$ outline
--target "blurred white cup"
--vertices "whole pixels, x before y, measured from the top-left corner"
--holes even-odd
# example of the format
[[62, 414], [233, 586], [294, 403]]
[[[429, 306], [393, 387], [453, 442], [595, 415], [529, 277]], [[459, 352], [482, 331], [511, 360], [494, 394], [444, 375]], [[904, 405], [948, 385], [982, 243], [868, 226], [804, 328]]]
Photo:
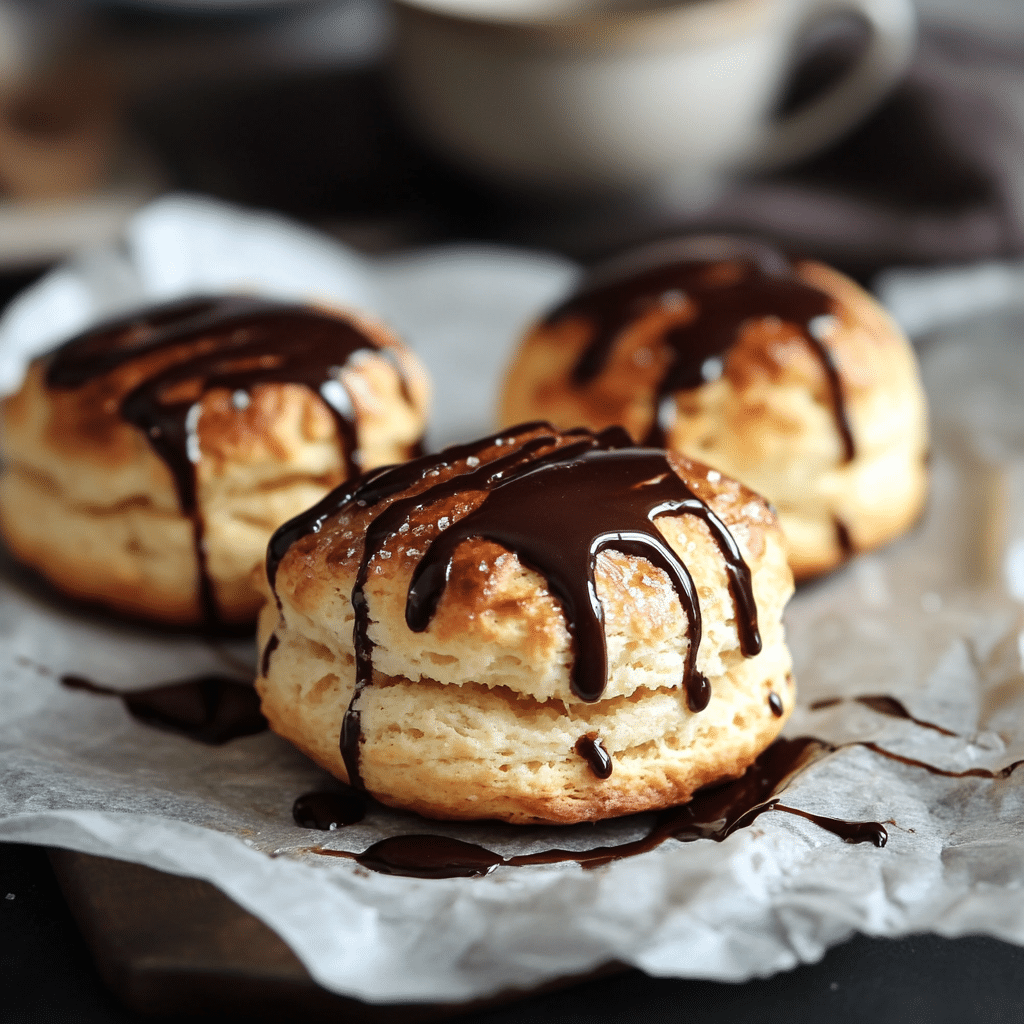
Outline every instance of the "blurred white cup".
[[[698, 193], [733, 171], [778, 167], [813, 153], [845, 133], [883, 98], [904, 71], [912, 52], [916, 25], [910, 0], [582, 0], [395, 0], [394, 74], [401, 100], [421, 133], [443, 152], [481, 175], [508, 185], [565, 193], [595, 193], [656, 188]], [[787, 83], [798, 43], [811, 23], [841, 15], [855, 15], [868, 26], [868, 40], [857, 62], [841, 79], [793, 113], [776, 119], [772, 112]]]

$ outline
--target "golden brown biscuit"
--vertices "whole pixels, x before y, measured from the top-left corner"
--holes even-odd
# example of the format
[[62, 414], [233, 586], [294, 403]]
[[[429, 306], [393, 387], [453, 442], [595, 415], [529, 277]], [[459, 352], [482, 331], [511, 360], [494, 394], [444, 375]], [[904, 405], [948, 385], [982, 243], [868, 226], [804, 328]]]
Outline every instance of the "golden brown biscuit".
[[793, 586], [781, 532], [764, 500], [714, 470], [656, 449], [635, 448], [623, 431], [557, 433], [545, 424], [533, 424], [360, 478], [279, 530], [269, 545], [268, 576], [277, 601], [266, 603], [258, 634], [263, 654], [257, 685], [270, 726], [335, 775], [365, 788], [382, 802], [439, 818], [568, 823], [615, 816], [684, 802], [699, 788], [740, 774], [777, 735], [795, 700], [781, 616]]
[[13, 553], [71, 595], [154, 620], [187, 625], [253, 622], [262, 597], [253, 577], [273, 529], [359, 470], [405, 459], [415, 454], [424, 427], [427, 385], [418, 361], [382, 325], [347, 314], [244, 297], [195, 298], [151, 308], [96, 327], [30, 364], [23, 386], [1, 405], [6, 465], [0, 484], [0, 528]]
[[927, 496], [927, 411], [912, 349], [898, 328], [873, 298], [838, 272], [809, 260], [792, 264], [768, 246], [733, 239], [695, 239], [647, 251], [598, 273], [531, 330], [508, 370], [499, 419], [506, 424], [541, 417], [560, 427], [623, 425], [632, 436], [706, 462], [768, 497], [776, 508], [790, 547], [790, 563], [798, 579], [829, 570], [854, 554], [889, 542], [917, 519]]

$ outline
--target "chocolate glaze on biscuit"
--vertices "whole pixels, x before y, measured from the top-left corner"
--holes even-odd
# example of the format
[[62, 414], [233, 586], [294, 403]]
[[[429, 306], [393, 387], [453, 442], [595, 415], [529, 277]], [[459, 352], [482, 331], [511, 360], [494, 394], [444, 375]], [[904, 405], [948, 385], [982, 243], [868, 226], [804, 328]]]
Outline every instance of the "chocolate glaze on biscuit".
[[[855, 458], [854, 438], [847, 418], [839, 375], [829, 349], [820, 340], [816, 322], [834, 313], [831, 297], [797, 278], [791, 263], [778, 251], [764, 243], [730, 238], [724, 252], [702, 256], [700, 243], [685, 255], [639, 269], [596, 276], [546, 316], [544, 323], [552, 327], [572, 318], [581, 318], [591, 326], [590, 341], [572, 369], [572, 381], [578, 388], [586, 385], [603, 371], [612, 349], [624, 329], [653, 308], [682, 309], [689, 306], [693, 313], [686, 322], [668, 327], [659, 339], [670, 351], [670, 359], [658, 385], [658, 404], [673, 392], [698, 387], [713, 377], [712, 370], [737, 340], [746, 321], [771, 315], [795, 327], [820, 361], [828, 380], [835, 419], [847, 462]], [[656, 417], [646, 437], [647, 444], [664, 444], [663, 428]], [[708, 244], [718, 251], [726, 240], [710, 240]]]
[[182, 512], [192, 520], [204, 618], [209, 626], [218, 623], [219, 616], [212, 583], [207, 571], [202, 518], [198, 510], [196, 465], [200, 457], [197, 429], [202, 395], [215, 388], [230, 391], [237, 408], [246, 408], [253, 386], [271, 383], [304, 385], [321, 398], [334, 417], [349, 477], [359, 473], [354, 407], [342, 381], [341, 370], [369, 352], [387, 353], [353, 324], [313, 308], [243, 296], [191, 298], [148, 308], [104, 323], [68, 341], [51, 356], [45, 378], [47, 387], [65, 390], [79, 388], [107, 374], [138, 367], [138, 380], [120, 400], [118, 411], [122, 419], [140, 429], [172, 474]]

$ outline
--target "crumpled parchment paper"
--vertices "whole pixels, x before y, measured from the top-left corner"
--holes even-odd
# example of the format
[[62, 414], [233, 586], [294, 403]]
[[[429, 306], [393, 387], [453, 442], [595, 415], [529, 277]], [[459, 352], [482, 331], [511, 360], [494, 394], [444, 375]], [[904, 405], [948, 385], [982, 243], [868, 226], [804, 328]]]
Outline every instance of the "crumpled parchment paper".
[[[586, 871], [573, 864], [497, 870], [486, 878], [431, 880], [374, 875], [350, 862], [302, 852], [317, 844], [357, 852], [386, 834], [432, 831], [482, 843], [503, 854], [615, 844], [640, 835], [644, 818], [566, 829], [434, 824], [396, 812], [375, 811], [362, 823], [327, 834], [297, 828], [289, 813], [295, 796], [331, 781], [286, 743], [268, 732], [210, 748], [133, 721], [118, 700], [66, 689], [57, 680], [67, 671], [125, 690], [204, 672], [246, 671], [250, 646], [149, 630], [74, 610], [35, 589], [6, 562], [0, 573], [0, 839], [66, 847], [208, 880], [281, 934], [321, 985], [374, 1002], [466, 999], [580, 973], [614, 959], [659, 975], [743, 981], [811, 961], [856, 930], [873, 935], [983, 933], [1024, 944], [1024, 769], [1001, 780], [941, 777], [851, 745], [800, 776], [783, 798], [792, 807], [842, 818], [886, 822], [888, 846], [849, 846], [802, 818], [771, 811], [724, 842], [666, 843], [650, 853]], [[928, 338], [921, 353], [934, 416], [933, 495], [926, 518], [906, 539], [798, 592], [787, 614], [801, 701], [786, 734], [813, 734], [836, 743], [859, 739], [946, 769], [1001, 768], [1024, 756], [1024, 412], [1024, 321], [996, 315]], [[367, 261], [281, 220], [186, 197], [170, 197], [141, 212], [121, 247], [86, 254], [38, 283], [0, 322], [0, 383], [13, 387], [25, 358], [100, 315], [145, 299], [243, 286], [283, 296], [357, 303], [393, 322], [424, 357], [436, 381], [435, 445], [487, 431], [496, 383], [518, 330], [570, 283], [575, 268], [553, 257], [499, 249], [461, 248]], [[812, 711], [816, 699], [886, 693], [954, 737], [847, 702]]]

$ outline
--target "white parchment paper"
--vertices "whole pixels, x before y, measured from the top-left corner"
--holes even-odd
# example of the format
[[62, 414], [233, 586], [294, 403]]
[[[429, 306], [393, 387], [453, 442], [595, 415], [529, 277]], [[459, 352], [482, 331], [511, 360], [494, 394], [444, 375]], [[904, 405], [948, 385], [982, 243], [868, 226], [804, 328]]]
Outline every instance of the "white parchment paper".
[[[640, 835], [644, 819], [562, 829], [438, 825], [395, 812], [375, 811], [361, 824], [326, 834], [295, 827], [289, 810], [296, 796], [331, 780], [287, 744], [268, 732], [211, 748], [136, 723], [118, 700], [65, 689], [58, 677], [71, 672], [126, 690], [204, 672], [245, 671], [249, 648], [142, 629], [70, 609], [29, 585], [12, 565], [0, 570], [0, 839], [68, 847], [208, 880], [279, 932], [323, 986], [371, 1001], [459, 1000], [581, 972], [615, 959], [658, 975], [741, 980], [811, 961], [855, 931], [884, 936], [927, 930], [953, 935], [977, 931], [1024, 944], [1024, 769], [1001, 780], [941, 777], [853, 745], [803, 774], [784, 796], [788, 805], [845, 819], [885, 821], [891, 839], [885, 849], [845, 844], [805, 820], [773, 811], [721, 843], [669, 841], [651, 853], [585, 872], [574, 864], [498, 870], [483, 879], [420, 880], [379, 875], [305, 850], [315, 844], [356, 852], [388, 834], [431, 830], [485, 844], [501, 853], [615, 844]], [[1024, 322], [1004, 314], [928, 338], [921, 353], [934, 416], [934, 491], [927, 517], [908, 538], [798, 592], [787, 615], [801, 699], [787, 734], [811, 733], [832, 741], [863, 740], [952, 771], [1003, 767], [1024, 756], [1024, 411]], [[0, 322], [0, 383], [13, 387], [25, 358], [101, 315], [145, 299], [240, 286], [291, 297], [358, 303], [392, 321], [424, 357], [436, 380], [435, 444], [487, 431], [497, 381], [517, 331], [570, 283], [575, 268], [553, 257], [496, 249], [448, 249], [370, 262], [279, 219], [176, 196], [142, 211], [119, 248], [88, 253], [38, 283]], [[882, 693], [901, 700], [915, 716], [957, 733], [951, 737], [849, 702], [811, 711], [816, 699]]]

